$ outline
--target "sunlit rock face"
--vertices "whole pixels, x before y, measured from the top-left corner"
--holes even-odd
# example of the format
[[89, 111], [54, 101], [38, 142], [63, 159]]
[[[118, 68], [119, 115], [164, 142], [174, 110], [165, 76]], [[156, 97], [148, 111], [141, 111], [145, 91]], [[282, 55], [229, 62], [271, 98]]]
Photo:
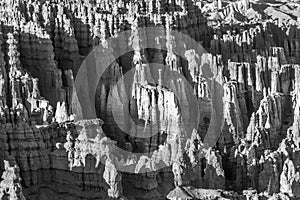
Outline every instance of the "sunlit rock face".
[[[117, 1], [63, 1], [8, 0], [0, 2], [0, 170], [2, 174], [0, 184], [0, 199], [140, 199], [291, 199], [300, 198], [300, 154], [299, 119], [300, 105], [299, 101], [300, 65], [299, 2], [231, 1], [162, 0], [148, 1], [123, 0]], [[107, 68], [99, 79], [92, 78], [100, 72], [99, 67]], [[153, 27], [146, 32], [140, 28]], [[79, 79], [81, 84], [82, 88], [76, 88]], [[82, 65], [86, 70], [82, 75]]]

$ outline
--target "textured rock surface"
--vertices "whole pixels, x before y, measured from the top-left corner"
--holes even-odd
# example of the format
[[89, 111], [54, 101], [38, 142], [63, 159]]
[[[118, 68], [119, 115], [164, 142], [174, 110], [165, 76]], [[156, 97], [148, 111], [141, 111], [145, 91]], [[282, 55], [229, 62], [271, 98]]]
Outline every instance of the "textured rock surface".
[[22, 191], [22, 187], [20, 181], [21, 179], [19, 173], [19, 169], [16, 165], [12, 167], [11, 165], [10, 167], [9, 161], [4, 160], [4, 168], [5, 170], [2, 175], [2, 180], [0, 183], [0, 198], [2, 199], [21, 200], [25, 200], [25, 198]]
[[[0, 185], [0, 199], [109, 199], [225, 199], [300, 199], [300, 139], [299, 135], [300, 111], [300, 58], [299, 3], [295, 2], [230, 1], [166, 0], [146, 1], [62, 1], [9, 0], [0, 2], [0, 167], [2, 174]], [[77, 102], [72, 101], [74, 81], [83, 60], [96, 47], [103, 51], [95, 61], [100, 62], [104, 59], [111, 61], [111, 65], [99, 81], [86, 78], [93, 87], [88, 88], [89, 92], [95, 89], [96, 97], [85, 96]], [[174, 39], [172, 29], [188, 35], [204, 47], [206, 52], [197, 52], [182, 40]], [[87, 112], [81, 104], [87, 98], [94, 98], [96, 114], [99, 119], [75, 120]], [[160, 36], [155, 39], [148, 34], [146, 42], [145, 37], [138, 27], [164, 27], [166, 31], [150, 34]], [[115, 47], [106, 40], [111, 37], [117, 37], [120, 31], [130, 30], [129, 34]], [[126, 49], [129, 53], [115, 59], [112, 52]], [[166, 50], [142, 49], [147, 42]], [[151, 63], [165, 65], [166, 69], [151, 68]], [[132, 80], [128, 82], [121, 78], [131, 72]], [[199, 111], [197, 125], [193, 118], [197, 106]], [[124, 156], [119, 153], [120, 148], [129, 153]], [[195, 95], [196, 101], [191, 100], [190, 93]], [[182, 55], [176, 55], [177, 50], [184, 51]], [[135, 156], [131, 152], [145, 154], [141, 156]], [[118, 124], [114, 118], [122, 119]]]

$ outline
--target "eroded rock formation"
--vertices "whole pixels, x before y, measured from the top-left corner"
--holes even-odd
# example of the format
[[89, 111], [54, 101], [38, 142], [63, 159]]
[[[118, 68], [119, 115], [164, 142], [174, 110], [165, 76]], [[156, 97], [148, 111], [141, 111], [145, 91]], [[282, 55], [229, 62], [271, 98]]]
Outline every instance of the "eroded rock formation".
[[[300, 197], [300, 165], [299, 108], [300, 70], [299, 21], [295, 10], [300, 8], [299, 3], [268, 3], [249, 1], [187, 1], [181, 0], [131, 1], [63, 1], [7, 0], [0, 3], [0, 161], [5, 161], [1, 168], [3, 172], [0, 190], [0, 199], [127, 199], [204, 199], [226, 198], [231, 199], [296, 199]], [[75, 88], [82, 61], [87, 67], [82, 86], [86, 84], [87, 88]], [[99, 80], [93, 79], [100, 69], [107, 61], [110, 65]], [[143, 31], [142, 27], [154, 27], [153, 31]], [[93, 107], [88, 106], [83, 102], [91, 103]], [[115, 58], [121, 52], [127, 53]]]

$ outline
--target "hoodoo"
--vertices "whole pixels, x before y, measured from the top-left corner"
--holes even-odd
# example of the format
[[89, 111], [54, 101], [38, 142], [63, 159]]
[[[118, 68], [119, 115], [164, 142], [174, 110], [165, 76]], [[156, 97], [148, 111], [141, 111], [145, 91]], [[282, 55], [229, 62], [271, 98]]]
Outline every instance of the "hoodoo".
[[70, 199], [74, 200], [111, 199], [126, 200], [185, 199], [287, 199], [296, 200], [300, 198], [300, 26], [299, 18], [300, 2], [296, 0], [143, 0], [0, 0], [0, 175], [0, 200], [45, 200]]

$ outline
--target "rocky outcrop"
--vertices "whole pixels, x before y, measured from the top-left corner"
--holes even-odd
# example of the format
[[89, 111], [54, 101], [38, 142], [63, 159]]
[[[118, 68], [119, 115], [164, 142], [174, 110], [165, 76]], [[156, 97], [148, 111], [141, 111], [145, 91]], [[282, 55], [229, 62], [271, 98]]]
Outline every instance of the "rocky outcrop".
[[3, 173], [1, 177], [2, 179], [0, 183], [0, 198], [3, 199], [21, 200], [25, 200], [25, 198], [22, 191], [21, 180], [19, 173], [19, 169], [16, 165], [14, 166], [10, 166], [9, 161], [4, 160], [4, 167], [5, 171]]
[[[228, 2], [216, 1], [203, 3], [196, 1], [90, 1], [21, 1], [1, 1], [0, 12], [1, 20], [0, 51], [0, 160], [15, 161], [20, 170], [24, 194], [31, 199], [45, 199], [52, 194], [54, 199], [65, 199], [65, 194], [74, 199], [121, 199], [127, 197], [139, 199], [181, 198], [186, 199], [220, 198], [237, 199], [287, 199], [299, 196], [299, 64], [299, 28], [293, 19], [273, 21], [265, 17], [274, 18], [274, 13], [280, 14], [283, 8], [268, 1], [268, 9], [263, 3], [244, 1]], [[96, 46], [101, 54], [96, 54], [95, 64], [105, 68], [103, 59], [112, 63], [99, 81], [84, 74], [89, 87], [84, 91], [74, 91], [73, 87], [81, 62]], [[20, 195], [20, 181], [16, 180], [16, 190], [6, 191], [15, 182], [4, 177], [3, 195]], [[90, 99], [94, 116], [103, 119], [78, 120], [91, 111], [80, 103]], [[143, 33], [138, 27], [164, 27], [159, 33]], [[118, 38], [120, 32], [130, 30], [124, 40], [112, 44], [108, 38]], [[190, 40], [174, 38], [172, 29], [188, 35]], [[191, 47], [195, 40], [203, 45], [203, 53]], [[132, 52], [115, 59], [113, 54], [124, 51]], [[153, 62], [164, 65], [163, 70], [151, 67]], [[88, 66], [88, 71], [96, 75], [93, 66]], [[152, 43], [157, 50], [144, 48]], [[241, 193], [225, 192], [225, 190], [234, 190]], [[14, 169], [8, 167], [2, 168], [7, 171]], [[78, 101], [74, 102], [72, 97], [77, 97]], [[125, 76], [131, 76], [128, 82]], [[97, 97], [91, 95], [95, 91]]]

